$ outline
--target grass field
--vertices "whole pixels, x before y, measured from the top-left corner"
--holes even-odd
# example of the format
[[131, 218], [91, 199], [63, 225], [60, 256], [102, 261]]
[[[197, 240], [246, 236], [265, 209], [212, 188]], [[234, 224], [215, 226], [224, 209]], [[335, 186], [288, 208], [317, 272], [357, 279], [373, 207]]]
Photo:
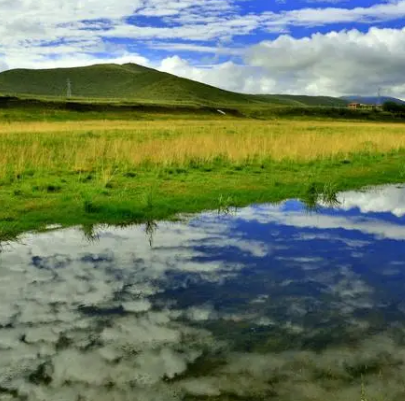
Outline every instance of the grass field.
[[236, 119], [212, 120], [128, 121], [15, 122], [0, 124], [0, 231], [3, 238], [28, 230], [42, 228], [48, 224], [79, 225], [89, 226], [99, 223], [126, 223], [172, 217], [179, 212], [196, 212], [205, 209], [225, 210], [232, 206], [239, 206], [254, 202], [277, 201], [290, 197], [305, 198], [315, 193], [328, 192], [367, 185], [405, 181], [405, 134], [402, 124], [311, 121], [260, 121]]
[[[195, 102], [162, 100], [157, 101], [134, 99], [67, 99], [47, 97], [5, 96], [0, 95], [0, 123], [23, 122], [47, 122], [107, 120], [112, 121], [123, 120], [127, 121], [186, 120], [217, 119], [227, 120], [234, 118], [266, 121], [285, 120], [303, 120], [352, 121], [389, 122], [404, 123], [405, 115], [378, 110], [352, 110], [346, 107], [322, 106], [310, 106], [274, 105], [248, 102], [236, 104], [231, 103], [221, 104], [200, 104]], [[314, 98], [310, 98], [314, 102], [318, 101]], [[218, 109], [225, 112], [224, 116]]]
[[269, 161], [299, 163], [321, 159], [349, 158], [352, 153], [386, 153], [405, 149], [405, 137], [402, 125], [359, 124], [320, 122], [288, 122], [266, 123], [246, 120], [240, 121], [236, 120], [220, 121], [182, 121], [170, 122], [92, 121], [49, 123], [14, 123], [0, 125], [0, 178], [10, 175], [23, 175], [28, 171], [42, 174], [50, 171], [77, 172], [99, 172], [109, 171], [113, 175], [146, 166], [152, 168], [189, 168], [194, 165], [210, 165], [215, 164], [234, 165], [250, 163], [260, 165]]

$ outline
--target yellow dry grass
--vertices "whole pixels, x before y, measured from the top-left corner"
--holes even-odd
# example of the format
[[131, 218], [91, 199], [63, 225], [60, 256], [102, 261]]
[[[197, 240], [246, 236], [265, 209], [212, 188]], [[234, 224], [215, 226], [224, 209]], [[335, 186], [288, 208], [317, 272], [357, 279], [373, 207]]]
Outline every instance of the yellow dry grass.
[[251, 159], [263, 160], [270, 158], [276, 160], [308, 161], [321, 158], [346, 157], [351, 154], [362, 152], [376, 152], [383, 153], [405, 149], [405, 126], [397, 124], [342, 122], [289, 121], [267, 122], [240, 120], [211, 120], [207, 121], [155, 121], [144, 122], [130, 121], [99, 121], [40, 123], [12, 123], [0, 125], [0, 175], [10, 172], [22, 172], [27, 169], [91, 170], [100, 167], [109, 174], [110, 170], [119, 167], [135, 167], [146, 162], [163, 166], [188, 164], [192, 159], [208, 163], [219, 156], [235, 163]]

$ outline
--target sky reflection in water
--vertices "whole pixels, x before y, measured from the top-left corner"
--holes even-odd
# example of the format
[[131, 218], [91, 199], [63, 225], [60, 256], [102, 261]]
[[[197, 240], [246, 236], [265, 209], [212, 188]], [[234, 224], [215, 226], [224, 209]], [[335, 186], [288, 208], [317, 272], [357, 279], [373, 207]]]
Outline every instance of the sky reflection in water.
[[334, 208], [322, 207], [314, 214], [297, 201], [248, 207], [228, 216], [206, 213], [181, 223], [159, 223], [145, 232], [145, 226], [97, 229], [95, 240], [88, 242], [87, 230], [72, 229], [25, 235], [18, 242], [4, 245], [0, 257], [0, 400], [156, 400], [199, 399], [230, 400], [234, 399], [319, 400], [331, 399], [360, 401], [362, 380], [371, 400], [404, 400], [405, 346], [405, 189], [396, 186], [370, 190], [362, 193], [349, 192], [339, 195], [340, 205]]

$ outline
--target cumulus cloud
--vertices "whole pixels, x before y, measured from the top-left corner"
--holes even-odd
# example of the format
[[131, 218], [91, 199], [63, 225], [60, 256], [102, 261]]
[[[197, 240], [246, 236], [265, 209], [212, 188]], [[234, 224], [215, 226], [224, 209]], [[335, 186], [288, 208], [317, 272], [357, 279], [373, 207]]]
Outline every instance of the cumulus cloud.
[[270, 93], [277, 90], [277, 82], [269, 75], [267, 76], [258, 69], [253, 66], [237, 64], [230, 61], [225, 63], [208, 66], [195, 66], [177, 56], [173, 56], [163, 60], [158, 67], [159, 70], [201, 82], [232, 91], [236, 91], [250, 93]]
[[290, 36], [282, 36], [273, 41], [268, 41], [252, 47], [247, 54], [246, 60], [247, 64], [263, 68], [266, 74], [281, 82], [280, 86], [292, 92], [303, 92], [311, 94], [328, 93], [336, 95], [354, 93], [366, 94], [381, 87], [393, 95], [405, 96], [405, 81], [401, 72], [405, 57], [405, 29], [382, 29], [372, 28], [366, 34], [356, 30], [316, 34], [308, 38], [296, 39]]

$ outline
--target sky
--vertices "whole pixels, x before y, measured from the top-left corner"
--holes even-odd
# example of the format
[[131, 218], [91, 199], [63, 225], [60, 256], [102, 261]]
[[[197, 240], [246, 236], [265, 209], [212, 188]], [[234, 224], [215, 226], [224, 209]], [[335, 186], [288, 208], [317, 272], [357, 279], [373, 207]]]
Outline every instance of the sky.
[[347, 95], [376, 95], [380, 87], [383, 95], [405, 98], [405, 0], [63, 0], [0, 0], [0, 71], [16, 68], [46, 68], [80, 66], [101, 63], [121, 63], [133, 62], [230, 90], [247, 93], [277, 93], [338, 96]]

